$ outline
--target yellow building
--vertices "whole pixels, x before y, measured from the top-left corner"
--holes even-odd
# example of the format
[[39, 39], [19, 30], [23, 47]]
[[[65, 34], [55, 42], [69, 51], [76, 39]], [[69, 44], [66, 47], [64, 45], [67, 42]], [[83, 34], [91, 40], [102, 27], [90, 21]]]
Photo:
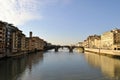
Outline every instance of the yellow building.
[[112, 48], [115, 50], [120, 50], [120, 29], [118, 29], [115, 31], [114, 38], [114, 44]]
[[25, 42], [26, 42], [25, 39], [25, 35], [23, 34], [21, 34], [21, 51], [26, 51]]
[[45, 41], [43, 39], [39, 39], [39, 49], [42, 50], [43, 50], [45, 45]]
[[32, 32], [30, 32], [30, 37], [28, 38], [26, 38], [24, 34], [23, 34], [21, 30], [18, 29], [18, 28], [11, 24], [4, 22], [0, 21], [0, 57], [5, 54], [5, 56], [8, 56], [12, 54], [10, 53], [16, 53], [24, 51], [30, 51], [39, 50], [43, 50], [45, 45], [45, 44], [44, 40], [39, 38], [40, 37], [32, 37]]
[[43, 50], [44, 46], [44, 41], [38, 37], [32, 37], [32, 41], [31, 39], [32, 42], [31, 45], [31, 49], [34, 50]]
[[96, 48], [100, 48], [101, 44], [101, 36], [99, 36], [95, 38], [94, 41], [94, 47]]
[[28, 38], [29, 44], [28, 48], [29, 46], [29, 51], [42, 50], [43, 50], [45, 45], [44, 40], [39, 38], [40, 37], [34, 36], [32, 36], [32, 32], [30, 32], [30, 38]]
[[12, 52], [14, 53], [18, 52], [18, 32], [17, 34], [18, 28], [14, 27], [14, 30], [12, 32], [12, 40], [11, 38], [12, 42]]
[[84, 47], [91, 48], [99, 48], [100, 46], [101, 36], [97, 35], [90, 35], [92, 36], [87, 36], [89, 37], [85, 40], [84, 41], [83, 45], [84, 43]]
[[79, 42], [75, 45], [78, 46], [83, 46], [84, 43], [83, 42]]
[[114, 41], [114, 35], [112, 31], [110, 31], [103, 33], [101, 36], [101, 48], [106, 49], [112, 49], [112, 48]]
[[26, 51], [29, 51], [29, 42], [30, 38], [28, 37], [26, 37], [25, 40], [25, 45]]
[[[10, 37], [11, 41], [8, 43], [12, 43], [10, 44], [11, 48], [11, 52], [14, 53], [24, 51], [26, 50], [25, 45], [25, 35], [22, 33], [23, 32], [16, 27], [15, 26], [11, 26]], [[8, 39], [9, 39], [9, 38], [8, 37]]]
[[88, 48], [88, 40], [84, 40], [83, 45], [84, 47]]
[[109, 31], [102, 34], [101, 37], [101, 48], [106, 49], [111, 49], [118, 50], [116, 49], [120, 50], [120, 29], [115, 29], [110, 31]]

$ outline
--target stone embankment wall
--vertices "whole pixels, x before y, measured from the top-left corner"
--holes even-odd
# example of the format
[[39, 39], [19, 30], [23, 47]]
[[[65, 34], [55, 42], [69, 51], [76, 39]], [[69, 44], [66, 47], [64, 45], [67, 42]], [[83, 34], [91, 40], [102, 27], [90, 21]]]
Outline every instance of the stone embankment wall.
[[90, 52], [91, 52], [102, 55], [106, 55], [116, 57], [120, 57], [120, 50], [111, 50], [99, 49], [87, 48], [85, 48], [85, 51]]

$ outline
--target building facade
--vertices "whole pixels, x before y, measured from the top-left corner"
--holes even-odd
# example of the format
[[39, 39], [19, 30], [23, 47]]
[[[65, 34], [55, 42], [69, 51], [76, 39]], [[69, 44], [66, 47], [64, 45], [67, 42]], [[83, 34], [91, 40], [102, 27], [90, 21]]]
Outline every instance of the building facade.
[[94, 40], [94, 48], [101, 48], [101, 36], [97, 36]]
[[101, 38], [101, 36], [97, 35], [90, 35], [92, 36], [88, 36], [86, 40], [84, 40], [83, 45], [84, 47], [89, 48], [100, 48]]
[[26, 51], [29, 51], [29, 43], [30, 39], [31, 38], [27, 37], [25, 39], [25, 45]]
[[13, 55], [17, 53], [17, 54], [21, 54], [19, 53], [24, 52], [35, 51], [44, 50], [44, 46], [46, 46], [47, 42], [46, 42], [42, 39], [38, 37], [32, 36], [32, 32], [30, 32], [30, 36], [28, 37], [25, 36], [25, 34], [23, 34], [21, 30], [20, 30], [16, 27], [13, 25], [6, 22], [4, 22], [0, 21], [0, 58], [3, 57]]
[[78, 46], [83, 46], [83, 42], [79, 42], [75, 45]]
[[113, 30], [106, 32], [101, 35], [101, 48], [105, 49], [116, 50], [120, 50], [120, 29], [113, 29]]
[[26, 39], [24, 34], [22, 32], [21, 37], [21, 51], [24, 51], [22, 52], [26, 51], [26, 44], [25, 46], [26, 42], [25, 39], [26, 41]]
[[34, 36], [32, 36], [32, 32], [28, 33], [31, 35], [29, 36], [31, 37], [27, 38], [28, 43], [29, 41], [28, 46], [29, 44], [28, 49], [30, 51], [34, 51], [36, 50], [40, 51], [38, 50], [43, 50], [45, 45], [45, 44], [44, 40], [39, 38], [40, 37]]
[[6, 46], [5, 47], [6, 41], [6, 37], [5, 39], [6, 35], [6, 23], [0, 21], [0, 54], [6, 53], [5, 52], [5, 50]]
[[25, 49], [25, 36], [22, 32], [21, 30], [20, 30], [16, 27], [11, 24], [9, 24], [5, 22], [0, 21], [0, 53], [6, 53], [4, 54], [8, 55], [12, 53], [16, 53], [22, 51], [26, 50]]

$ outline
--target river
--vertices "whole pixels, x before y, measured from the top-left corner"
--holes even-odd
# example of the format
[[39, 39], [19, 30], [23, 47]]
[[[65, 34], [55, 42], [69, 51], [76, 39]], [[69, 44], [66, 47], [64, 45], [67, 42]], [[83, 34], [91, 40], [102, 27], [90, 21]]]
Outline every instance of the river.
[[2, 60], [0, 60], [0, 80], [120, 80], [120, 59], [111, 58], [106, 56], [101, 56], [96, 54], [90, 53], [84, 52], [86, 53], [82, 53], [76, 50], [74, 52], [70, 52], [67, 50], [60, 50], [59, 52], [49, 51], [45, 52], [41, 52], [30, 54], [26, 56], [22, 56], [14, 58], [10, 58]]

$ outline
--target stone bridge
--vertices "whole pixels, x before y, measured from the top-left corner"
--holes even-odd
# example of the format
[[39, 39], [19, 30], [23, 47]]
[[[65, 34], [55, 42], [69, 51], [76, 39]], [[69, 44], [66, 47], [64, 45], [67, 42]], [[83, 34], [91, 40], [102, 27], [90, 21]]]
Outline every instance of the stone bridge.
[[50, 45], [52, 46], [47, 46], [46, 45], [45, 50], [50, 50], [54, 49], [56, 53], [57, 52], [58, 52], [60, 48], [66, 48], [70, 51], [68, 52], [74, 52], [72, 51], [76, 48], [81, 48], [83, 51], [84, 53], [84, 47], [82, 46], [66, 46], [54, 45]]

